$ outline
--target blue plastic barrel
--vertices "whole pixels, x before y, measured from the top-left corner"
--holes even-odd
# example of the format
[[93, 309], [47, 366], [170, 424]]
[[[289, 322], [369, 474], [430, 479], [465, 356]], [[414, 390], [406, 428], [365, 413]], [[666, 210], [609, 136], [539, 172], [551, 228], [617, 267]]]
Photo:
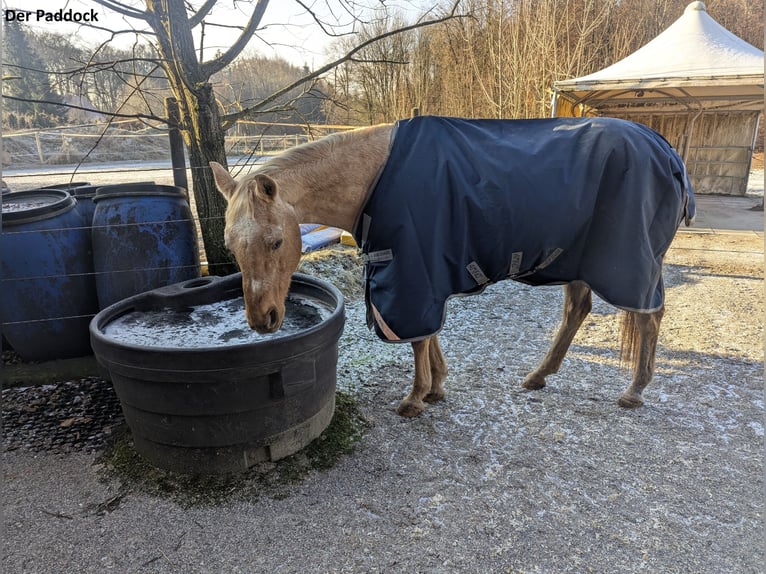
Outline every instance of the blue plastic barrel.
[[74, 182], [69, 184], [60, 184], [45, 186], [44, 189], [55, 189], [67, 191], [77, 199], [77, 203], [75, 208], [82, 217], [87, 227], [90, 227], [95, 206], [93, 201], [96, 191], [100, 186], [96, 185], [92, 185], [86, 182]]
[[68, 358], [91, 354], [88, 328], [90, 320], [98, 310], [88, 230], [77, 211], [75, 198], [64, 190], [33, 190], [9, 194], [2, 197], [2, 232], [0, 236], [0, 266], [2, 287], [0, 291], [0, 320], [3, 336], [24, 361], [38, 361]]
[[[102, 184], [91, 184], [87, 182], [74, 182], [67, 184], [57, 184], [43, 187], [46, 189], [58, 189], [67, 191], [74, 196], [77, 200], [76, 210], [81, 214], [88, 227], [91, 227], [95, 206], [94, 199], [98, 189], [105, 186]], [[154, 185], [154, 181], [143, 181], [119, 184], [112, 184], [112, 186], [117, 186]]]
[[99, 187], [96, 193], [92, 227], [93, 256], [99, 305], [101, 309], [128, 297], [156, 288], [199, 277], [200, 267], [196, 229], [185, 192], [181, 187], [146, 183], [138, 183]]

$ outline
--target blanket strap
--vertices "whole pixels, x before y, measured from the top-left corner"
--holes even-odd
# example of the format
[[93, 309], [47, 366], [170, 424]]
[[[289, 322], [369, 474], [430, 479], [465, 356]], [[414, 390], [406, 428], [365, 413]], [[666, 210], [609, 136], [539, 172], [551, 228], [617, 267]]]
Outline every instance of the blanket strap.
[[[385, 262], [393, 259], [393, 253], [391, 249], [385, 249], [362, 254], [362, 260], [364, 264]], [[369, 214], [364, 213], [362, 219], [361, 247], [363, 251], [367, 241], [371, 223], [371, 218]]]
[[393, 253], [391, 249], [385, 249], [362, 254], [362, 260], [364, 264], [373, 263], [377, 263], [382, 262], [389, 261], [393, 259]]
[[532, 269], [524, 272], [520, 272], [519, 273], [523, 254], [522, 252], [516, 252], [512, 254], [512, 260], [509, 272], [508, 278], [513, 279], [517, 279], [532, 275], [550, 265], [555, 259], [559, 257], [564, 250], [561, 248], [555, 248], [541, 263]]
[[466, 266], [467, 270], [479, 286], [483, 285], [489, 282], [489, 279], [486, 275], [482, 270], [476, 261], [473, 261]]

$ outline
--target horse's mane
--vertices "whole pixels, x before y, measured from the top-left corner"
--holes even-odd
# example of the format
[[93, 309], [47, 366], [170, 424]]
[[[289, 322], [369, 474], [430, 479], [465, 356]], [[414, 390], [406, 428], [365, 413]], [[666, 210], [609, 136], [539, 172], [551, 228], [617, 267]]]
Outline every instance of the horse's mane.
[[344, 132], [339, 132], [325, 136], [317, 140], [305, 143], [288, 149], [270, 159], [260, 166], [256, 168], [255, 173], [260, 173], [268, 175], [288, 175], [299, 178], [304, 172], [311, 171], [314, 167], [328, 167], [333, 166], [333, 162], [327, 162], [336, 150], [345, 148], [344, 144], [350, 140], [357, 142], [357, 144], [365, 139], [365, 135], [385, 126], [381, 125], [358, 128]]
[[[241, 184], [248, 182], [260, 175], [267, 175], [275, 180], [281, 189], [288, 192], [293, 189], [315, 190], [320, 189], [324, 191], [356, 185], [367, 189], [377, 171], [372, 168], [376, 161], [385, 161], [388, 142], [384, 128], [390, 129], [391, 125], [377, 125], [331, 134], [314, 141], [290, 148], [264, 162], [240, 180]], [[251, 208], [247, 193], [234, 193], [229, 199], [227, 214], [240, 214]], [[244, 189], [248, 186], [240, 185], [237, 189]], [[365, 178], [370, 180], [367, 184]]]
[[258, 173], [265, 174], [295, 170], [301, 167], [321, 161], [326, 160], [336, 146], [350, 137], [356, 130], [352, 130], [348, 132], [341, 132], [328, 135], [317, 140], [308, 142], [288, 149], [276, 156], [268, 160], [256, 170]]

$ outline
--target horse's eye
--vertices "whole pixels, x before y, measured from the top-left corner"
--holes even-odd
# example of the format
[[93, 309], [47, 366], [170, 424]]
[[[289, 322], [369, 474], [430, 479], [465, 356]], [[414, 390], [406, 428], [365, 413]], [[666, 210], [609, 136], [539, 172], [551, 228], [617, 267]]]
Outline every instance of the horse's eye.
[[272, 250], [275, 251], [279, 249], [282, 245], [283, 244], [283, 240], [279, 239], [280, 240], [276, 240], [272, 245]]

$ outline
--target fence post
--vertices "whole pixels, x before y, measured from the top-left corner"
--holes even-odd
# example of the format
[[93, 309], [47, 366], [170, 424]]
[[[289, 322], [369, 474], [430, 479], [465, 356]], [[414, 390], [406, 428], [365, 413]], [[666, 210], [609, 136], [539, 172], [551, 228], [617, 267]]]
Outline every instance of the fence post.
[[169, 122], [168, 132], [172, 166], [173, 172], [174, 185], [184, 188], [187, 192], [188, 199], [188, 183], [186, 171], [186, 165], [183, 140], [179, 129], [180, 119], [179, 109], [176, 99], [172, 97], [165, 97], [165, 109]]
[[39, 131], [35, 131], [35, 141], [39, 159], [41, 165], [44, 164], [44, 156], [42, 147], [40, 139], [40, 135]]

